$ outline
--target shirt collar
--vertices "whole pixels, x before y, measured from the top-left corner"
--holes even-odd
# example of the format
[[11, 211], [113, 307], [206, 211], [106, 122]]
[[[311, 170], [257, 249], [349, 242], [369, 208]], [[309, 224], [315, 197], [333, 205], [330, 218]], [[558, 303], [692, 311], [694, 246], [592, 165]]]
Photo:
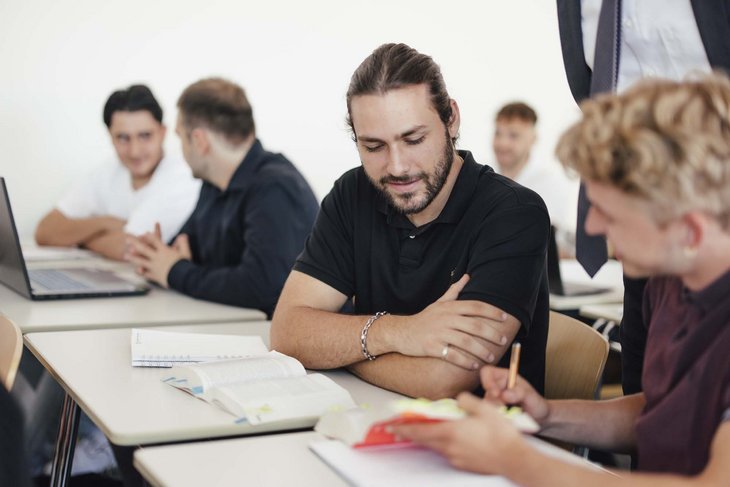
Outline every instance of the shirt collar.
[[698, 291], [692, 291], [684, 287], [683, 292], [684, 297], [690, 302], [704, 311], [708, 311], [719, 306], [727, 300], [728, 291], [730, 288], [730, 270], [706, 287]]
[[[471, 202], [473, 194], [478, 183], [479, 175], [483, 167], [475, 161], [470, 151], [458, 150], [458, 154], [464, 161], [445, 207], [437, 218], [432, 222], [453, 223], [457, 222], [465, 212]], [[411, 229], [415, 227], [406, 216], [401, 214], [390, 205], [378, 189], [376, 207], [382, 213], [387, 215], [387, 223], [395, 227]]]
[[252, 177], [259, 169], [265, 160], [263, 146], [259, 140], [255, 139], [254, 143], [244, 157], [242, 161], [236, 169], [226, 190], [227, 191], [244, 189], [250, 184]]

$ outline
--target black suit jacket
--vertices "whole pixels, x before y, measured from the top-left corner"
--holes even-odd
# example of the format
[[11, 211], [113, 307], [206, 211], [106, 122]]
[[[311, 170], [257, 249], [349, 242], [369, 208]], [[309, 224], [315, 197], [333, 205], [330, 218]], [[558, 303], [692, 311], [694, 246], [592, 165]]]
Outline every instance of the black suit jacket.
[[[581, 0], [557, 0], [558, 17], [563, 59], [568, 82], [573, 96], [578, 103], [590, 95], [591, 71], [585, 62], [581, 17]], [[724, 70], [730, 73], [730, 0], [690, 0], [698, 26], [699, 31], [710, 65]]]

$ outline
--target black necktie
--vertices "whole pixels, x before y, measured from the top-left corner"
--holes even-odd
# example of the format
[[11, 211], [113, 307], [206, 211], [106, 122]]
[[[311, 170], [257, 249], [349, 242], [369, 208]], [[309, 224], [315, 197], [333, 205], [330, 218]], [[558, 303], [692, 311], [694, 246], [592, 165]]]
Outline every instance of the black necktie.
[[[615, 91], [618, 73], [620, 45], [621, 0], [603, 0], [599, 17], [595, 48], [594, 63], [591, 80], [591, 96], [604, 92]], [[590, 276], [594, 276], [607, 260], [607, 250], [605, 238], [601, 236], [588, 236], [585, 231], [585, 223], [590, 204], [585, 193], [585, 186], [581, 184], [579, 193], [577, 226], [576, 231], [576, 258]]]

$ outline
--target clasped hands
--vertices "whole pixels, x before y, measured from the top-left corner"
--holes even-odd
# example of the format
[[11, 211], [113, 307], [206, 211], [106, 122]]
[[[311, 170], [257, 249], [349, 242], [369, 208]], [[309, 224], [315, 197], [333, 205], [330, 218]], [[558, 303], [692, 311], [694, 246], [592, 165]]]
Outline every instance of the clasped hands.
[[183, 234], [178, 235], [171, 246], [166, 245], [162, 240], [160, 226], [156, 223], [154, 232], [149, 232], [136, 237], [127, 237], [127, 249], [124, 256], [125, 260], [133, 264], [137, 273], [147, 279], [156, 283], [165, 288], [169, 288], [168, 277], [171, 267], [180, 260], [191, 260], [192, 254], [187, 235]]

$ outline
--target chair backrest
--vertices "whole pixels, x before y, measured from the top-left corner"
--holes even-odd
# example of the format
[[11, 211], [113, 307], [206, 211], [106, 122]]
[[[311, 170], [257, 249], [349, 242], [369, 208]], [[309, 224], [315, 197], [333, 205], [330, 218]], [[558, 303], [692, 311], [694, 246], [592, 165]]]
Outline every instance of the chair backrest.
[[562, 314], [551, 311], [549, 321], [549, 332], [547, 341], [546, 360], [545, 395], [546, 399], [594, 399], [599, 382], [602, 375], [609, 351], [609, 345], [605, 337], [589, 326], [575, 319]]
[[17, 325], [4, 316], [0, 316], [0, 382], [7, 390], [11, 389], [15, 379], [22, 352], [23, 345], [21, 332]]

